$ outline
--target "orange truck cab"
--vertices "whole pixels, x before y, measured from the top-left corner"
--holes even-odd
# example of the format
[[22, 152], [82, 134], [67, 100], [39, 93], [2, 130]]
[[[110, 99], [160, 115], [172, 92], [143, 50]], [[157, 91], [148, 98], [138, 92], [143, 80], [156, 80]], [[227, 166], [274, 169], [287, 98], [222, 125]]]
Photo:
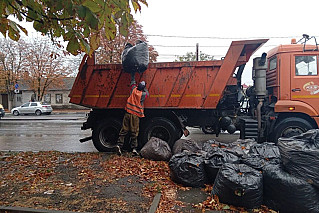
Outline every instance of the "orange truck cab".
[[[272, 107], [265, 120], [268, 125], [264, 125], [268, 132], [268, 137], [265, 132], [265, 138], [275, 141], [280, 137], [287, 137], [304, 132], [309, 129], [318, 128], [319, 124], [319, 85], [318, 62], [319, 52], [317, 43], [315, 38], [304, 35], [303, 43], [298, 44], [292, 39], [292, 44], [286, 45], [281, 45], [269, 51], [267, 56], [268, 62], [266, 81], [268, 96], [268, 107]], [[307, 45], [307, 41], [311, 39], [315, 41], [316, 45]]]
[[[239, 129], [241, 138], [254, 138], [259, 141], [276, 141], [280, 137], [286, 137], [298, 134], [312, 128], [318, 128], [319, 122], [318, 112], [319, 98], [318, 58], [319, 52], [316, 45], [306, 45], [306, 37], [304, 44], [282, 45], [254, 59], [253, 74], [254, 86], [250, 87], [244, 92], [242, 85], [241, 78], [246, 64], [250, 58], [268, 39], [246, 40], [232, 42], [226, 55], [222, 60], [182, 62], [150, 63], [144, 74], [136, 74], [136, 81], [146, 80], [150, 96], [144, 101], [145, 111], [145, 117], [140, 121], [139, 149], [153, 136], [166, 140], [171, 147], [185, 133], [186, 127], [202, 127], [205, 132], [218, 135], [222, 129], [232, 134]], [[86, 55], [83, 59], [77, 76], [69, 96], [71, 103], [92, 108], [87, 120], [83, 125], [81, 129], [92, 129], [92, 137], [84, 138], [82, 142], [92, 139], [95, 147], [100, 151], [112, 151], [117, 140], [123, 116], [125, 112], [124, 108], [130, 91], [130, 74], [123, 72], [122, 64], [96, 64], [94, 54], [90, 58]]]

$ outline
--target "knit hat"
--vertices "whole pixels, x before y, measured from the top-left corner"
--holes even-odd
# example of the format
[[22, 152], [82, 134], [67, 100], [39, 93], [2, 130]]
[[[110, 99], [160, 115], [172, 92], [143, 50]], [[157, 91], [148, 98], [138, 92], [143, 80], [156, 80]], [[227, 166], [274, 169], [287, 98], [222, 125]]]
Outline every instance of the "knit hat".
[[146, 85], [145, 81], [141, 81], [138, 85], [138, 90], [140, 90], [140, 91], [144, 89]]

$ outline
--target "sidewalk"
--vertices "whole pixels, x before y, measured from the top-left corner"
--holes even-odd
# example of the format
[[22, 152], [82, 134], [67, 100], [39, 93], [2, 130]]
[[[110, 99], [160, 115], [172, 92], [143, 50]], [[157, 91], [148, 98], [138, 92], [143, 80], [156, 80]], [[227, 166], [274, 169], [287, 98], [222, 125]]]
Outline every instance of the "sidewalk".
[[39, 116], [38, 116], [34, 114], [23, 115], [15, 116], [9, 112], [6, 112], [5, 116], [0, 119], [0, 121], [3, 120], [77, 120], [81, 118], [85, 118], [86, 116], [90, 111], [91, 110], [85, 110], [65, 109], [54, 109], [50, 115], [43, 114]]
[[90, 112], [92, 110], [88, 109], [83, 110], [79, 109], [53, 109], [52, 114], [86, 114]]

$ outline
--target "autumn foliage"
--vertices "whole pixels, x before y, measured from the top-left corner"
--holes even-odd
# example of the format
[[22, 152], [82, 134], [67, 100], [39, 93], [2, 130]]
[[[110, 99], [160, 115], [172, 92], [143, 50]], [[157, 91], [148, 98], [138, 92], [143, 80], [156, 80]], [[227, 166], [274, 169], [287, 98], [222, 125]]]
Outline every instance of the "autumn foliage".
[[[0, 152], [0, 206], [14, 206], [27, 207], [41, 209], [49, 209], [75, 211], [102, 212], [147, 212], [155, 195], [161, 193], [160, 203], [157, 207], [157, 213], [166, 212], [183, 212], [183, 208], [186, 204], [178, 199], [178, 190], [188, 191], [190, 188], [175, 184], [170, 177], [170, 171], [167, 162], [161, 161], [154, 161], [132, 156], [128, 154], [121, 156], [104, 153], [65, 153], [53, 151], [47, 152]], [[202, 212], [206, 210], [222, 210], [232, 212], [249, 212], [245, 209], [220, 203], [217, 196], [211, 197], [212, 186], [208, 184], [204, 190], [207, 194], [207, 199], [200, 203], [192, 205], [193, 207]], [[250, 212], [275, 212], [263, 206], [259, 209], [250, 210]]]

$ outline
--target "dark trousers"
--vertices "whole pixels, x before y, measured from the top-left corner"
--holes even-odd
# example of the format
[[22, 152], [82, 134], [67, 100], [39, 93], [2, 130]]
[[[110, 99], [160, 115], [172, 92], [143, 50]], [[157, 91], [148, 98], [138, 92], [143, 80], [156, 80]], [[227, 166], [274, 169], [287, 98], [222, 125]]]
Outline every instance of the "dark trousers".
[[124, 143], [125, 137], [130, 131], [130, 144], [132, 149], [136, 149], [138, 145], [137, 139], [139, 132], [139, 117], [135, 115], [129, 113], [125, 113], [123, 120], [122, 127], [119, 134], [118, 142], [118, 146], [122, 147]]

